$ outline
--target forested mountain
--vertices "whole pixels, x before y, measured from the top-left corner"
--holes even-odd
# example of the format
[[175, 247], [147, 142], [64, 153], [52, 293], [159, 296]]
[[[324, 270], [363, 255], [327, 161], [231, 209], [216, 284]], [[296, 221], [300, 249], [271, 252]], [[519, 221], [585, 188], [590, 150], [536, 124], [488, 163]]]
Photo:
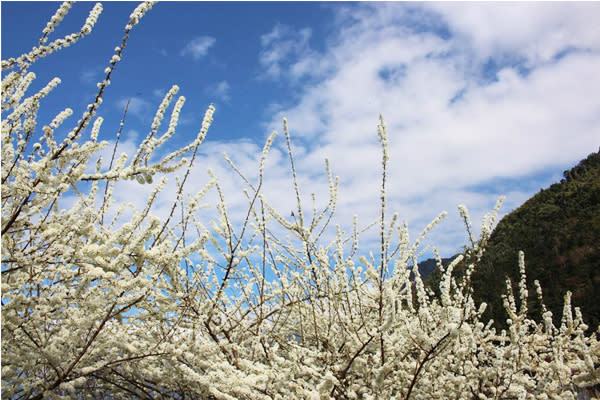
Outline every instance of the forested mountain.
[[[477, 301], [488, 303], [487, 316], [493, 318], [500, 327], [507, 318], [500, 295], [506, 292], [505, 278], [509, 276], [513, 283], [513, 290], [517, 293], [517, 284], [519, 280], [518, 261], [518, 250], [524, 251], [527, 270], [530, 314], [536, 319], [540, 318], [540, 307], [533, 282], [538, 279], [543, 289], [544, 304], [553, 312], [556, 321], [561, 319], [565, 292], [572, 291], [572, 304], [582, 309], [584, 319], [594, 330], [600, 322], [600, 152], [591, 154], [572, 169], [564, 172], [563, 179], [538, 193], [500, 221], [492, 234], [483, 258], [473, 274], [474, 295]], [[429, 279], [430, 287], [435, 287], [440, 274], [434, 272]]]
[[[419, 268], [419, 272], [424, 279], [438, 275], [441, 276], [441, 274], [437, 267], [437, 261], [433, 258], [429, 258], [418, 263]], [[447, 267], [456, 256], [448, 258], [442, 258], [442, 266]], [[437, 276], [436, 281], [440, 279]]]

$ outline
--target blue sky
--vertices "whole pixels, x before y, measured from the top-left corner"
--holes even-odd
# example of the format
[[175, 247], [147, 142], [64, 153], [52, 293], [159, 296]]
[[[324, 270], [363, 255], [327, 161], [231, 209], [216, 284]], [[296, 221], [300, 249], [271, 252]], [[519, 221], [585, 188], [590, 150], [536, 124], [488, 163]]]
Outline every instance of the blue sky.
[[[362, 226], [378, 216], [380, 153], [376, 131], [379, 112], [386, 118], [390, 139], [389, 210], [398, 212], [416, 234], [443, 209], [449, 211], [449, 218], [430, 235], [430, 242], [439, 246], [441, 255], [449, 256], [467, 241], [455, 207], [462, 202], [470, 208], [475, 226], [501, 194], [508, 196], [502, 213], [509, 212], [535, 193], [561, 178], [561, 173], [598, 148], [600, 141], [600, 3], [258, 3], [160, 2], [136, 25], [98, 113], [105, 118], [100, 139], [113, 140], [125, 100], [132, 100], [121, 151], [130, 153], [146, 134], [163, 94], [175, 83], [187, 100], [172, 148], [196, 136], [207, 105], [216, 104], [215, 118], [188, 190], [193, 191], [207, 182], [206, 167], [212, 166], [223, 183], [233, 216], [245, 216], [241, 182], [230, 172], [220, 156], [224, 150], [253, 178], [264, 140], [273, 129], [281, 132], [267, 165], [265, 192], [267, 199], [283, 210], [295, 208], [281, 126], [283, 115], [288, 118], [296, 154], [300, 184], [310, 209], [309, 194], [314, 191], [322, 206], [327, 200], [327, 180], [324, 173], [324, 158], [329, 157], [333, 173], [341, 178], [337, 223], [348, 230], [356, 213]], [[58, 75], [63, 83], [42, 103], [41, 124], [69, 105], [79, 115], [92, 100], [115, 46], [120, 44], [124, 26], [136, 3], [107, 2], [93, 33], [75, 45], [39, 61], [32, 69], [37, 75], [34, 90]], [[20, 55], [36, 44], [46, 23], [60, 3], [49, 2], [2, 2], [2, 59]], [[76, 3], [51, 39], [79, 30], [94, 3]], [[128, 183], [118, 192], [119, 200], [140, 203], [150, 188]], [[168, 211], [159, 204], [155, 211], [159, 216]], [[167, 204], [169, 189], [162, 204]]]

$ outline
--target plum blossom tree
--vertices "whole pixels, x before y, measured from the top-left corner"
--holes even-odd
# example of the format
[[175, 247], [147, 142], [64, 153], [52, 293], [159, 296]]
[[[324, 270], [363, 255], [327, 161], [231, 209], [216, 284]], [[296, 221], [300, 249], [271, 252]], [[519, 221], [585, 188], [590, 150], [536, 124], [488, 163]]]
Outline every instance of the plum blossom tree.
[[[215, 109], [210, 105], [194, 141], [166, 155], [159, 150], [174, 134], [185, 99], [174, 85], [161, 102], [147, 135], [134, 154], [116, 157], [119, 130], [107, 168], [97, 156], [109, 143], [97, 140], [103, 119], [97, 114], [113, 71], [123, 55], [131, 31], [153, 4], [141, 3], [131, 14], [122, 42], [110, 60], [94, 100], [71, 130], [59, 131], [74, 111], [67, 107], [39, 130], [37, 116], [41, 102], [61, 81], [56, 77], [37, 93], [25, 95], [36, 74], [29, 71], [33, 63], [90, 33], [103, 7], [96, 3], [80, 31], [46, 45], [49, 35], [70, 10], [71, 2], [64, 2], [48, 23], [37, 46], [31, 52], [2, 62], [2, 157], [2, 397], [13, 399], [71, 398], [282, 399], [574, 399], [592, 395], [600, 383], [600, 345], [597, 332], [590, 332], [578, 308], [572, 309], [568, 292], [560, 323], [544, 308], [539, 323], [528, 317], [525, 260], [522, 252], [517, 259], [522, 277], [515, 295], [509, 281], [504, 299], [509, 328], [499, 332], [481, 316], [486, 305], [474, 303], [470, 278], [483, 253], [501, 203], [484, 219], [480, 237], [474, 238], [466, 207], [459, 207], [472, 245], [446, 268], [437, 260], [443, 272], [439, 297], [425, 288], [417, 263], [422, 239], [446, 214], [442, 213], [412, 242], [406, 225], [386, 213], [387, 131], [382, 117], [377, 130], [382, 147], [381, 216], [372, 226], [378, 226], [380, 242], [377, 251], [369, 253], [359, 248], [360, 232], [356, 221], [350, 234], [333, 225], [338, 185], [327, 164], [330, 198], [325, 207], [307, 212], [301, 201], [287, 121], [283, 125], [297, 205], [294, 215], [286, 218], [271, 205], [262, 191], [264, 166], [276, 133], [267, 138], [255, 177], [248, 177], [227, 157], [230, 166], [246, 185], [247, 217], [239, 224], [229, 216], [226, 198], [215, 173], [198, 194], [184, 191], [199, 147], [206, 137]], [[129, 215], [113, 198], [116, 183], [127, 180], [153, 185], [145, 206]], [[167, 218], [159, 219], [152, 212], [157, 196], [174, 173], [177, 187]], [[217, 195], [215, 219], [208, 221], [199, 219], [200, 201], [211, 191]], [[174, 101], [165, 133], [158, 135], [162, 122]], [[452, 272], [462, 262], [467, 273], [459, 279]], [[66, 196], [77, 198], [69, 209], [61, 208]], [[322, 234], [332, 228], [335, 238], [328, 243]]]

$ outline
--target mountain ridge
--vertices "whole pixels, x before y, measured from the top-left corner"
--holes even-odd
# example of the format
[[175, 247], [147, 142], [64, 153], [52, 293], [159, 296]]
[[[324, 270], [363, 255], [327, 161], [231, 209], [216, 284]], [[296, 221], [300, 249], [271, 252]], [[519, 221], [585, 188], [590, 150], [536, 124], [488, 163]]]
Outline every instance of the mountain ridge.
[[[506, 278], [510, 278], [515, 294], [519, 280], [518, 253], [521, 249], [525, 254], [529, 296], [528, 305], [530, 316], [537, 320], [541, 319], [541, 306], [536, 296], [534, 281], [538, 280], [543, 290], [544, 303], [553, 314], [556, 322], [561, 318], [565, 292], [572, 291], [572, 306], [581, 308], [585, 322], [595, 329], [600, 322], [600, 151], [591, 154], [569, 170], [564, 171], [561, 181], [541, 190], [517, 208], [502, 218], [492, 233], [484, 254], [472, 277], [475, 301], [487, 303], [486, 317], [493, 319], [498, 327], [503, 327], [507, 316], [502, 303], [501, 294], [506, 292]], [[435, 269], [427, 278], [427, 285], [435, 291], [441, 273]], [[455, 272], [459, 275], [465, 266], [459, 266]]]

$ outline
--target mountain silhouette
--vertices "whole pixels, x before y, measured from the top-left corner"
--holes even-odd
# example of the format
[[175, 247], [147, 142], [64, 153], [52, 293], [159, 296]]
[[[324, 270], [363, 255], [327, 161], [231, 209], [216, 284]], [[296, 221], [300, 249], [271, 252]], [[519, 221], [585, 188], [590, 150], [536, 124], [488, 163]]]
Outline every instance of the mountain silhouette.
[[[572, 291], [572, 306], [581, 308], [585, 322], [595, 331], [600, 321], [600, 152], [594, 152], [570, 170], [564, 171], [562, 180], [539, 192], [518, 208], [501, 219], [491, 236], [481, 261], [474, 271], [472, 281], [475, 301], [488, 303], [485, 317], [494, 319], [496, 326], [504, 328], [507, 317], [500, 294], [506, 293], [506, 278], [511, 278], [514, 294], [518, 293], [517, 285], [519, 281], [518, 252], [524, 250], [529, 294], [528, 306], [530, 317], [541, 320], [541, 306], [536, 295], [534, 280], [538, 280], [543, 290], [544, 303], [553, 314], [556, 324], [562, 316], [565, 292]], [[441, 274], [436, 269], [427, 279], [427, 285], [435, 291]], [[455, 269], [458, 275], [464, 270], [464, 262]]]

